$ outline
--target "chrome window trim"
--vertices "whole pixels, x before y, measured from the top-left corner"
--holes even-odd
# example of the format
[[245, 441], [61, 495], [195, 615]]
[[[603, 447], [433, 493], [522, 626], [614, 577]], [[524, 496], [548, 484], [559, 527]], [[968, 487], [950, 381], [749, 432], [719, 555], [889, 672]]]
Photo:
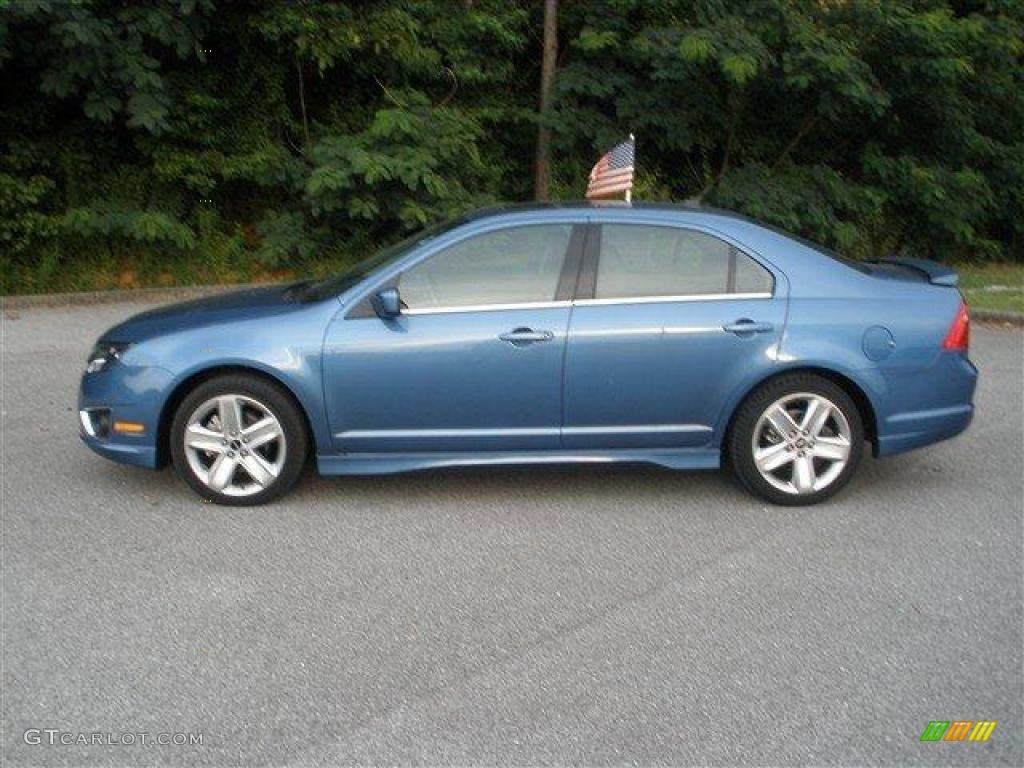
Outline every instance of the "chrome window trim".
[[402, 315], [423, 315], [453, 313], [496, 311], [524, 309], [543, 309], [567, 307], [573, 303], [568, 300], [563, 301], [531, 302], [474, 305], [461, 305], [445, 307], [434, 307], [402, 310]]
[[756, 293], [739, 293], [676, 295], [637, 297], [568, 300], [562, 301], [507, 303], [479, 305], [464, 305], [445, 307], [436, 307], [402, 310], [402, 315], [423, 315], [474, 312], [501, 311], [524, 309], [545, 309], [567, 307], [571, 305], [582, 306], [593, 306], [627, 304], [672, 303], [710, 301], [770, 299], [774, 295], [768, 291]]
[[674, 295], [634, 297], [581, 299], [574, 302], [577, 306], [593, 306], [627, 304], [675, 303], [710, 301], [770, 299], [774, 295], [770, 292], [758, 292], [756, 293], [730, 293], [708, 294]]

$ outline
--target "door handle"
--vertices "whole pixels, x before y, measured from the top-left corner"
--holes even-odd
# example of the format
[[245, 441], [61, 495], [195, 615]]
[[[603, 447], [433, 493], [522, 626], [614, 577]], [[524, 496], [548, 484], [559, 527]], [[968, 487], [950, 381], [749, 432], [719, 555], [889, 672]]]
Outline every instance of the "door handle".
[[757, 333], [766, 333], [772, 331], [774, 327], [772, 323], [762, 322], [756, 322], [748, 318], [742, 318], [732, 323], [724, 325], [722, 330], [739, 336], [756, 334]]
[[554, 333], [546, 330], [538, 331], [525, 327], [520, 327], [499, 336], [500, 340], [507, 342], [515, 346], [523, 346], [534, 343], [549, 341], [554, 338]]

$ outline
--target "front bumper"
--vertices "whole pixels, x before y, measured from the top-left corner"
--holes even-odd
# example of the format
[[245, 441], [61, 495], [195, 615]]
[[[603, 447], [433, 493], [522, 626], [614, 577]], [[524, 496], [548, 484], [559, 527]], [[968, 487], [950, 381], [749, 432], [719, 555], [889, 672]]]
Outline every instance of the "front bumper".
[[[160, 459], [158, 447], [161, 411], [174, 379], [169, 371], [156, 367], [133, 367], [118, 363], [99, 373], [86, 373], [82, 376], [78, 399], [78, 425], [81, 439], [93, 451], [113, 461], [149, 468], [157, 468]], [[141, 426], [141, 431], [126, 433], [118, 432], [113, 426], [124, 421]]]

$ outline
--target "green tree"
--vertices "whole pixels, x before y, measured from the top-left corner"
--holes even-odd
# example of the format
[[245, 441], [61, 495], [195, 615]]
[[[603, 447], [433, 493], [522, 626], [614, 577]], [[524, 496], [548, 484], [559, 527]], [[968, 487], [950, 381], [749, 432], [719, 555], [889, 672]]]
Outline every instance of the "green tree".
[[47, 290], [68, 274], [159, 264], [189, 275], [252, 275], [259, 270], [333, 268], [420, 225], [485, 202], [533, 197], [538, 126], [551, 131], [551, 196], [579, 199], [596, 156], [631, 132], [638, 135], [638, 199], [690, 200], [735, 209], [862, 258], [898, 252], [945, 260], [1023, 258], [1024, 223], [1024, 5], [1010, 0], [861, 0], [806, 2], [791, 0], [599, 0], [560, 4], [557, 70], [549, 114], [541, 116], [544, 4], [536, 0], [170, 0], [16, 0], [0, 6], [0, 246], [5, 290]]

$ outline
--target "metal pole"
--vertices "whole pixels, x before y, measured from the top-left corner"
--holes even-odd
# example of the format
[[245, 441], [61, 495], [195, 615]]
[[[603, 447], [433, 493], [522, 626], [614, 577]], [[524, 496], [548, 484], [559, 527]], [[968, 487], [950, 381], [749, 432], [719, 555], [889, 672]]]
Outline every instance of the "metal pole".
[[[625, 202], [631, 203], [632, 197], [632, 189], [630, 189], [625, 192]], [[635, 154], [635, 144], [634, 145], [634, 157], [633, 161], [634, 167], [634, 178], [635, 176], [636, 157]], [[631, 132], [629, 136], [630, 141], [635, 143], [635, 138], [634, 134]]]

